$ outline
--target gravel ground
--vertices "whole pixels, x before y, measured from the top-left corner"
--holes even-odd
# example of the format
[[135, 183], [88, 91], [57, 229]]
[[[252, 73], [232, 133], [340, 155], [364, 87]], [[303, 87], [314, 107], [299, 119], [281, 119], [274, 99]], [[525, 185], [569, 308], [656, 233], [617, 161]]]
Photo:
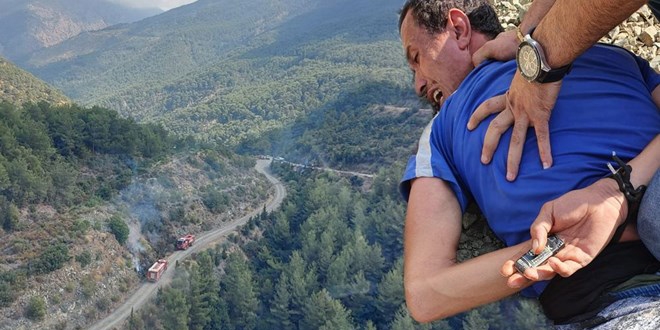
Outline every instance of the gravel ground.
[[[647, 6], [643, 6], [640, 10], [633, 14], [624, 22], [616, 27], [605, 36], [600, 41], [604, 43], [612, 44], [623, 47], [648, 60], [656, 71], [660, 71], [660, 25], [658, 21]], [[502, 24], [506, 30], [513, 29], [518, 25], [532, 1], [518, 0], [511, 1], [495, 1], [495, 5]]]

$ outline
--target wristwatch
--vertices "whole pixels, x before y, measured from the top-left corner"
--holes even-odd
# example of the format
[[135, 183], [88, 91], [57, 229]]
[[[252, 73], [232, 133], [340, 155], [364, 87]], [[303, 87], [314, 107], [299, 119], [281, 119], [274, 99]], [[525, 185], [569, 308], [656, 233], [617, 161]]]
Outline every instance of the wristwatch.
[[533, 28], [524, 38], [520, 44], [517, 51], [516, 58], [517, 66], [522, 76], [527, 80], [531, 82], [546, 83], [558, 81], [562, 79], [571, 69], [572, 63], [569, 64], [556, 69], [551, 69], [546, 60], [543, 49], [539, 43], [531, 37], [534, 30]]

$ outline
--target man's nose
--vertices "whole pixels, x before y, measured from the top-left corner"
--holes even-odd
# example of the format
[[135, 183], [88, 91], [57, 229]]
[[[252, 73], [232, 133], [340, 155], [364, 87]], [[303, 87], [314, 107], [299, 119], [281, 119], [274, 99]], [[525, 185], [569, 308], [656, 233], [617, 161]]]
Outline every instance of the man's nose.
[[427, 80], [425, 78], [418, 74], [416, 74], [414, 79], [415, 87], [416, 94], [419, 96], [425, 96], [425, 89], [427, 84]]

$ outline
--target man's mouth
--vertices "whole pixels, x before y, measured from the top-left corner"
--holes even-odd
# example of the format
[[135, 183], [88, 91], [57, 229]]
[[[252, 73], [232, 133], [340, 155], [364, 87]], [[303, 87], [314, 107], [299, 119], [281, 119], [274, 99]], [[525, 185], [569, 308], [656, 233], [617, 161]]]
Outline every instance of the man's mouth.
[[434, 102], [439, 105], [441, 102], [443, 94], [442, 91], [438, 90], [435, 90], [432, 96]]

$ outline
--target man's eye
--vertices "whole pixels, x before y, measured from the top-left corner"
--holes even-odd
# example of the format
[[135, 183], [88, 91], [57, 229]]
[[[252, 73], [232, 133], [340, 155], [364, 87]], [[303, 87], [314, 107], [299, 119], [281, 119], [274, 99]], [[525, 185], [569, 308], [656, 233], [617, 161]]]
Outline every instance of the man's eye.
[[415, 54], [413, 59], [413, 63], [418, 64], [419, 62], [419, 54]]

